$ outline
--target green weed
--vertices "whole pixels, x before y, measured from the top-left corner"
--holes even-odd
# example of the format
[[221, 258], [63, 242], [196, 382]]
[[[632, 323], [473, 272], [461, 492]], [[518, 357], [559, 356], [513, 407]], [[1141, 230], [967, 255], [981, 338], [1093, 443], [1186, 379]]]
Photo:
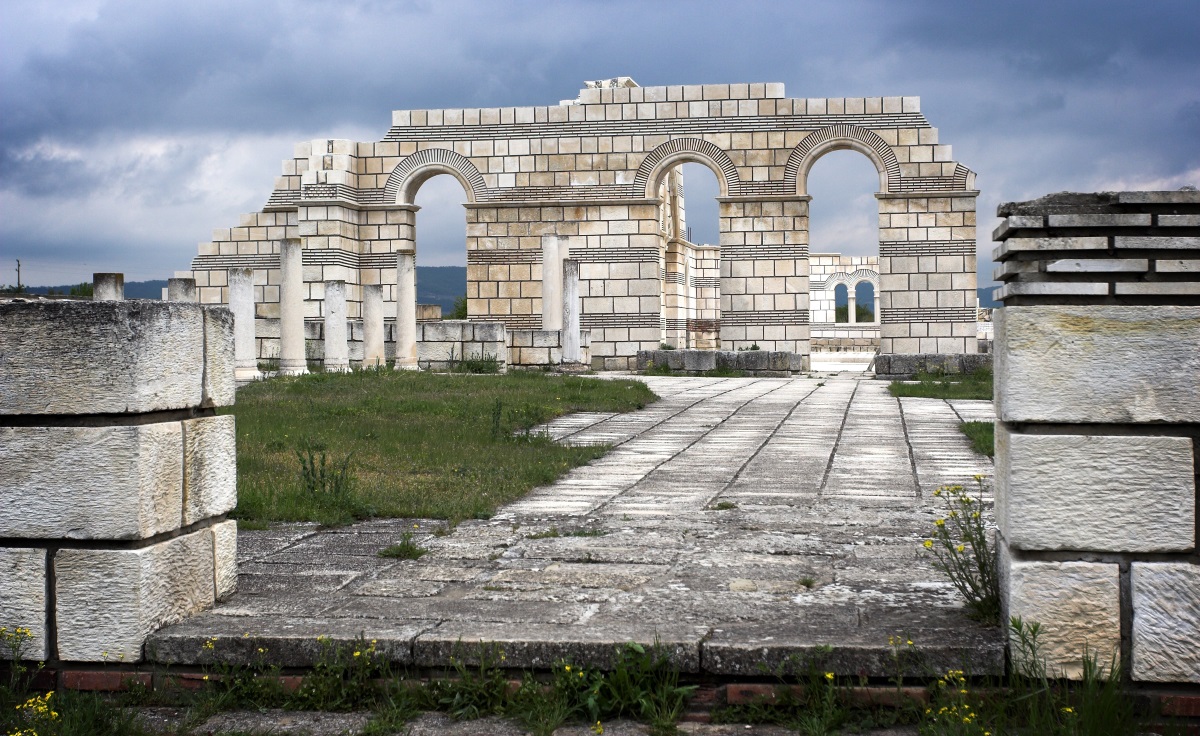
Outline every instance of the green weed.
[[377, 555], [386, 558], [413, 560], [418, 559], [429, 551], [428, 550], [416, 544], [412, 541], [413, 536], [411, 532], [406, 532], [401, 535], [401, 541], [382, 550]]
[[923, 542], [923, 548], [934, 555], [934, 566], [945, 574], [966, 601], [969, 615], [985, 624], [996, 625], [1000, 624], [1000, 596], [996, 552], [991, 542], [991, 533], [987, 528], [983, 518], [983, 476], [976, 476], [978, 494], [974, 499], [962, 485], [944, 486], [935, 490], [934, 496], [944, 499], [947, 509], [946, 516], [935, 520], [933, 536]]

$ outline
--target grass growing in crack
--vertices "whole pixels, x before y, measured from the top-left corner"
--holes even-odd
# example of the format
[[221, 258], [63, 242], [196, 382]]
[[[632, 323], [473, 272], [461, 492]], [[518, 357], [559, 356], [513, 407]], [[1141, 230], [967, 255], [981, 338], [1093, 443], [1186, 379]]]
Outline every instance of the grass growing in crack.
[[541, 539], [567, 537], [598, 537], [607, 535], [609, 531], [601, 529], [580, 529], [564, 531], [560, 531], [557, 526], [552, 526], [544, 532], [537, 532], [526, 535], [526, 539]]
[[970, 439], [973, 451], [994, 458], [994, 422], [988, 421], [970, 421], [960, 424], [960, 429]]
[[934, 490], [934, 495], [944, 500], [947, 510], [946, 515], [935, 521], [933, 535], [923, 543], [923, 548], [934, 556], [933, 566], [943, 572], [967, 602], [968, 615], [988, 625], [1000, 625], [1000, 592], [996, 551], [991, 542], [991, 533], [983, 518], [983, 476], [976, 475], [978, 492], [975, 498], [961, 485], [944, 486]]
[[796, 655], [789, 656], [773, 668], [762, 665], [760, 670], [776, 679], [778, 683], [770, 696], [757, 698], [747, 704], [717, 709], [713, 714], [713, 721], [719, 723], [770, 723], [798, 730], [805, 735], [820, 736], [834, 733], [849, 720], [850, 714], [842, 705], [838, 690], [839, 684], [834, 672], [828, 670], [825, 663], [832, 651], [831, 647], [817, 647], [814, 653], [802, 658]]
[[[327, 525], [346, 524], [367, 516], [440, 518], [453, 521], [490, 516], [498, 506], [517, 499], [536, 486], [549, 484], [574, 467], [605, 454], [607, 447], [565, 447], [537, 435], [524, 434], [530, 427], [561, 415], [581, 411], [632, 411], [657, 399], [644, 384], [634, 381], [607, 381], [524, 372], [487, 376], [372, 370], [347, 373], [327, 373], [257, 382], [239, 390], [237, 407], [227, 410], [237, 415], [238, 506], [233, 515], [254, 526], [273, 521], [316, 521]], [[328, 503], [329, 494], [310, 492], [296, 466], [296, 453], [314, 447], [313, 472], [319, 483], [322, 451], [327, 455], [325, 472], [330, 481], [345, 458], [353, 456], [352, 481], [341, 504]]]
[[418, 559], [429, 551], [425, 548], [421, 547], [412, 541], [413, 537], [412, 532], [406, 532], [401, 535], [401, 541], [382, 550], [377, 555], [386, 558], [413, 560]]
[[707, 510], [715, 510], [719, 511], [735, 509], [739, 507], [736, 503], [728, 501], [721, 501], [709, 506]]
[[918, 373], [914, 378], [916, 382], [894, 381], [889, 385], [889, 391], [893, 397], [916, 397], [950, 399], [985, 399], [989, 400], [993, 398], [993, 374], [990, 368], [980, 368], [970, 373], [960, 374], [951, 374], [939, 372], [928, 373], [924, 372]]

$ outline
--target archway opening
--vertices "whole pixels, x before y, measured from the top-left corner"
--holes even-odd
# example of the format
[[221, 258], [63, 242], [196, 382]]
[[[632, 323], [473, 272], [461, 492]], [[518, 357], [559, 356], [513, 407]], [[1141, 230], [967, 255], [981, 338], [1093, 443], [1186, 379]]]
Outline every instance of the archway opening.
[[838, 284], [834, 289], [835, 316], [833, 322], [840, 323], [849, 323], [848, 310], [848, 287], [844, 284]]
[[[414, 203], [420, 207], [414, 219], [417, 260], [417, 302], [421, 305], [439, 305], [443, 318], [466, 319], [468, 290], [467, 247], [465, 231], [465, 209], [462, 204], [466, 199], [463, 186], [453, 175], [437, 174], [421, 183], [414, 196]], [[422, 313], [418, 308], [418, 319], [422, 319]]]
[[810, 307], [812, 360], [814, 365], [830, 362], [842, 365], [861, 362], [865, 366], [878, 349], [880, 336], [875, 283], [878, 279], [879, 229], [879, 207], [876, 195], [880, 186], [880, 173], [872, 159], [858, 151], [842, 149], [828, 151], [811, 166], [805, 185], [809, 195]]
[[856, 322], [864, 324], [877, 322], [876, 315], [876, 291], [873, 283], [869, 281], [861, 281], [855, 286], [856, 304]]
[[720, 224], [717, 198], [722, 190], [717, 175], [707, 164], [684, 160], [664, 172], [658, 191], [662, 201], [661, 228], [665, 243], [661, 272], [662, 311], [664, 328], [662, 342], [674, 348], [716, 349], [719, 340], [720, 294], [720, 257], [719, 242]]

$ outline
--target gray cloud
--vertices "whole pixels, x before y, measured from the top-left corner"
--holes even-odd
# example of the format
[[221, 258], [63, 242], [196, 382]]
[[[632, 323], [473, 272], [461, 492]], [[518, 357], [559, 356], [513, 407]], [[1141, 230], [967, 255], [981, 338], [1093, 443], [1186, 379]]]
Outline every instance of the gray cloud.
[[[921, 95], [925, 113], [960, 160], [980, 173], [980, 250], [985, 253], [995, 203], [1063, 189], [1187, 183], [1200, 168], [1200, 49], [1200, 16], [1191, 0], [1160, 0], [1152, 4], [1024, 1], [996, 3], [864, 0], [827, 4], [567, 0], [556, 3], [362, 0], [175, 3], [89, 0], [50, 4], [12, 0], [0, 7], [0, 160], [0, 258], [36, 256], [67, 270], [81, 254], [67, 245], [86, 242], [108, 254], [113, 268], [173, 270], [187, 266], [197, 241], [261, 205], [293, 141], [329, 136], [374, 139], [386, 132], [391, 109], [542, 104], [573, 96], [582, 80], [628, 74], [644, 84], [782, 80], [791, 96]], [[814, 231], [829, 216], [828, 238], [862, 239], [850, 222], [862, 219], [861, 185], [850, 172], [831, 172], [827, 207], [814, 209]], [[461, 192], [430, 188], [422, 228], [443, 244], [461, 241]], [[699, 228], [704, 184], [690, 185], [694, 230]]]

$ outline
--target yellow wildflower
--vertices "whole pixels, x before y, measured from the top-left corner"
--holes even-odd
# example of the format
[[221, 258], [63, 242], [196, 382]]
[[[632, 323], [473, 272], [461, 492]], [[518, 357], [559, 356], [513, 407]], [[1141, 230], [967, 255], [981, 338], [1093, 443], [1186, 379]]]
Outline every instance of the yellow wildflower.
[[834, 673], [832, 672], [826, 672], [825, 675], [825, 679], [828, 681], [832, 681], [835, 677]]
[[354, 651], [353, 654], [354, 658], [355, 656], [356, 658], [361, 656], [361, 651]]
[[925, 540], [923, 544], [924, 548], [929, 549], [933, 548], [933, 541], [931, 540]]
[[960, 544], [956, 546], [956, 551], [960, 553], [964, 552], [965, 548], [965, 546], [961, 544]]
[[939, 527], [943, 527], [945, 523], [945, 519], [940, 518], [935, 521], [935, 525]]

